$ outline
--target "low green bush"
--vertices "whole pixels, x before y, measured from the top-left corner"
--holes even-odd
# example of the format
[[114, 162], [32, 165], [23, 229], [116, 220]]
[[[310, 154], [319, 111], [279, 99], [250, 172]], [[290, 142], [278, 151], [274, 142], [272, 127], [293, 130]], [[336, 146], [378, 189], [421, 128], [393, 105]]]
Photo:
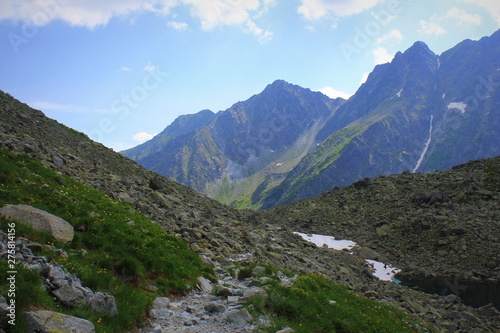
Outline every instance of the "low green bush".
[[417, 332], [417, 323], [409, 318], [405, 313], [393, 307], [365, 298], [358, 296], [339, 285], [320, 275], [308, 275], [297, 278], [292, 287], [286, 287], [276, 283], [270, 285], [268, 292], [269, 297], [264, 303], [262, 299], [249, 300], [253, 309], [271, 316], [273, 325], [262, 329], [266, 332], [275, 332], [285, 327], [292, 327], [297, 333], [316, 332], [343, 332], [347, 333], [370, 332]]

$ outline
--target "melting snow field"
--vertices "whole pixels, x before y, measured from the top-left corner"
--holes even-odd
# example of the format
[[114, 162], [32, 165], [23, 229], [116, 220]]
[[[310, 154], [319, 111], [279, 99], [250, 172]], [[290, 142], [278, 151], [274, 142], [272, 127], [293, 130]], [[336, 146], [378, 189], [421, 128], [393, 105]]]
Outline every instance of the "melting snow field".
[[[332, 236], [321, 235], [315, 234], [308, 234], [297, 232], [292, 232], [295, 234], [300, 236], [305, 240], [314, 244], [319, 247], [326, 247], [337, 250], [351, 249], [358, 244], [353, 241], [349, 240], [337, 240]], [[371, 267], [373, 271], [373, 275], [377, 277], [381, 280], [399, 282], [399, 281], [393, 277], [401, 270], [392, 266], [378, 261], [372, 260], [366, 260], [366, 263]]]
[[466, 104], [462, 102], [452, 102], [447, 105], [448, 109], [456, 109], [460, 110], [463, 115], [466, 111]]
[[325, 245], [329, 248], [337, 250], [350, 249], [357, 245], [355, 242], [348, 240], [336, 240], [335, 237], [315, 234], [307, 234], [296, 232], [292, 233], [299, 235], [305, 240], [315, 244], [316, 246], [320, 247], [324, 247]]
[[381, 280], [397, 282], [399, 282], [400, 281], [394, 278], [394, 277], [397, 273], [401, 271], [400, 269], [396, 268], [391, 265], [385, 264], [381, 262], [373, 260], [366, 260], [367, 263], [371, 266], [374, 271], [374, 273], [373, 274]]

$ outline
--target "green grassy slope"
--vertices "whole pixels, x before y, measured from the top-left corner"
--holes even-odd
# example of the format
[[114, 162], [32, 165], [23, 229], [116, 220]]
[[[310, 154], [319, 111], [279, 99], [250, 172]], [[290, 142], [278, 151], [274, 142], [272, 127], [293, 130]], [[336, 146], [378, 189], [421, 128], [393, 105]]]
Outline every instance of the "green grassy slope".
[[[73, 225], [76, 229], [74, 240], [68, 245], [55, 244], [49, 235], [34, 232], [16, 222], [16, 236], [23, 236], [40, 243], [53, 244], [58, 248], [63, 248], [70, 257], [61, 257], [54, 253], [47, 252], [55, 261], [80, 277], [84, 286], [89, 287], [96, 291], [104, 291], [116, 297], [119, 315], [115, 317], [102, 318], [86, 309], [69, 310], [61, 308], [54, 302], [42, 295], [28, 299], [22, 305], [18, 313], [30, 306], [48, 308], [87, 318], [94, 323], [98, 332], [113, 332], [124, 331], [132, 326], [145, 316], [147, 308], [155, 296], [183, 293], [195, 284], [196, 277], [203, 275], [210, 275], [211, 270], [203, 266], [198, 255], [188, 249], [186, 243], [167, 233], [129, 205], [121, 201], [115, 200], [100, 192], [68, 177], [43, 167], [39, 161], [24, 155], [15, 155], [0, 149], [0, 204], [26, 204], [46, 211], [64, 219]], [[36, 281], [31, 272], [20, 269], [20, 281]], [[20, 283], [19, 289], [25, 291], [33, 288], [25, 289], [32, 282]], [[6, 230], [6, 219], [1, 219], [0, 228]], [[159, 290], [152, 293], [150, 285], [156, 286]], [[34, 288], [37, 294], [44, 293], [38, 288]], [[0, 291], [4, 294], [5, 288], [1, 287]]]

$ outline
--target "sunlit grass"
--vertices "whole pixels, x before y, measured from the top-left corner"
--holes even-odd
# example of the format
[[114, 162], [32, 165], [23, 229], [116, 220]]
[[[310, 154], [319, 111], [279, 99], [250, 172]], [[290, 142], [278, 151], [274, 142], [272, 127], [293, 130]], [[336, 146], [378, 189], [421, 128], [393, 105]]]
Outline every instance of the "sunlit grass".
[[[68, 257], [57, 255], [46, 249], [43, 254], [47, 255], [70, 272], [77, 274], [84, 285], [96, 291], [103, 291], [115, 296], [119, 313], [118, 317], [105, 317], [94, 314], [89, 309], [64, 309], [69, 313], [85, 317], [93, 321], [98, 332], [114, 332], [123, 331], [144, 318], [147, 309], [156, 295], [149, 291], [148, 285], [157, 285], [161, 294], [166, 295], [183, 293], [195, 285], [197, 276], [214, 274], [210, 268], [203, 266], [198, 255], [190, 250], [186, 243], [174, 236], [168, 234], [128, 204], [113, 199], [101, 192], [42, 166], [40, 162], [27, 156], [12, 154], [4, 150], [0, 150], [0, 206], [7, 204], [27, 204], [63, 218], [75, 227], [75, 237], [71, 244], [59, 244], [46, 234], [16, 223], [16, 236], [24, 236], [33, 241], [63, 249], [68, 253]], [[0, 228], [5, 229], [7, 221], [3, 217], [0, 221]], [[42, 307], [54, 307], [44, 303]]]

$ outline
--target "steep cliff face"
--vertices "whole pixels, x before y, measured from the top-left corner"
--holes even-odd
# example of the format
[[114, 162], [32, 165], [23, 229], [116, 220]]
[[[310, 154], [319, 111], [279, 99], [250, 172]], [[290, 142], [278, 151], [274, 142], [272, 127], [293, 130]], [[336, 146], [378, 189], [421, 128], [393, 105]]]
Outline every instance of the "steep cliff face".
[[253, 96], [246, 101], [237, 103], [227, 110], [218, 113], [207, 124], [182, 135], [165, 140], [159, 136], [139, 147], [122, 153], [137, 160], [141, 165], [227, 203], [240, 199], [239, 205], [252, 205], [251, 196], [260, 185], [260, 192], [275, 187], [275, 182], [268, 182], [270, 178], [282, 179], [284, 174], [296, 165], [315, 145], [315, 137], [324, 124], [344, 101], [341, 99], [333, 100], [322, 94], [290, 84], [282, 80], [278, 80], [268, 86], [259, 94]]
[[425, 172], [449, 168], [453, 165], [473, 159], [500, 155], [500, 31], [489, 37], [485, 37], [478, 41], [465, 41], [440, 56], [440, 68], [437, 79], [436, 92], [434, 98], [434, 121], [432, 142], [419, 170]]
[[478, 41], [465, 41], [439, 56], [432, 52], [424, 42], [417, 42], [406, 51], [397, 53], [392, 62], [375, 67], [368, 79], [348, 101], [340, 99], [333, 100], [320, 93], [278, 80], [246, 101], [237, 103], [227, 110], [204, 117], [204, 121], [184, 127], [189, 129], [178, 135], [170, 135], [166, 141], [161, 135], [147, 143], [124, 153], [149, 169], [176, 180], [225, 203], [242, 208], [267, 208], [319, 194], [336, 186], [344, 186], [363, 178], [406, 171], [423, 172], [446, 169], [469, 160], [500, 155], [500, 31]]
[[443, 170], [472, 159], [495, 156], [500, 154], [499, 109], [500, 87], [500, 31], [491, 36], [478, 41], [466, 41], [439, 56], [435, 55], [423, 42], [418, 42], [405, 52], [397, 54], [391, 63], [377, 66], [354, 96], [339, 109], [323, 128], [317, 139], [324, 140], [319, 147], [309, 153], [263, 201], [263, 207], [267, 208], [319, 194], [335, 186], [345, 186], [365, 177], [373, 177], [383, 174], [399, 173], [405, 170], [416, 172], [428, 172], [438, 169]]

